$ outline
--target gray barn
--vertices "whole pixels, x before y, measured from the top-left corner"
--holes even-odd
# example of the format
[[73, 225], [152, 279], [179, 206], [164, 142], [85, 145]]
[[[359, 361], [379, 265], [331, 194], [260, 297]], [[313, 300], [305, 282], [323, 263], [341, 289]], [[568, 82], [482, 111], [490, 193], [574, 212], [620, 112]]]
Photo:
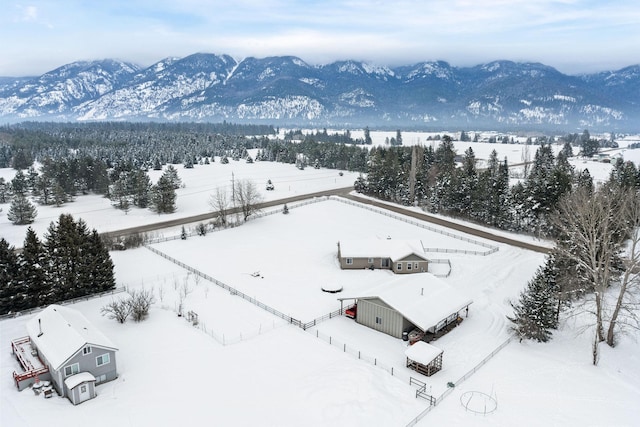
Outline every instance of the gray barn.
[[440, 279], [428, 273], [418, 275], [395, 277], [373, 288], [365, 295], [357, 297], [342, 298], [338, 300], [355, 300], [357, 307], [355, 320], [359, 323], [397, 338], [402, 338], [403, 333], [415, 328], [420, 329], [424, 333], [436, 333], [459, 318], [461, 311], [466, 310], [472, 301]]

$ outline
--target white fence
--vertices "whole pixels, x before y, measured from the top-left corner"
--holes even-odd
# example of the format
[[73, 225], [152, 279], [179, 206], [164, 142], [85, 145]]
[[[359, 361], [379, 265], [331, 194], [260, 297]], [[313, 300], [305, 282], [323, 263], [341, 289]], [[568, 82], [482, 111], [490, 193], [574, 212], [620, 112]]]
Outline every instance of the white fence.
[[512, 338], [509, 338], [499, 346], [491, 353], [481, 361], [473, 368], [452, 384], [452, 386], [447, 388], [440, 396], [435, 399], [435, 403], [427, 408], [406, 425], [408, 427], [412, 427], [414, 426], [429, 413], [432, 408], [442, 402], [444, 398], [445, 398], [454, 391], [454, 388], [460, 385], [464, 381], [470, 377], [476, 372], [498, 353], [501, 350], [511, 342]]

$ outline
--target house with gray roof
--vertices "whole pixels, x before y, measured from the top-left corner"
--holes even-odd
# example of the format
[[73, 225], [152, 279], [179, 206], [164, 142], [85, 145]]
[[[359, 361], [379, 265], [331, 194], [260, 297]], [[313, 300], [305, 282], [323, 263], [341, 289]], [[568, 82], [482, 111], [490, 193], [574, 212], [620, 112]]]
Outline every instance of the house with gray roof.
[[59, 395], [68, 398], [74, 405], [96, 397], [95, 386], [117, 378], [116, 357], [117, 347], [81, 313], [75, 309], [58, 305], [50, 305], [27, 322], [26, 327], [28, 336], [12, 340], [12, 350], [25, 372], [20, 373], [14, 372], [14, 381], [19, 391], [39, 381], [49, 381]]
[[338, 257], [341, 269], [385, 269], [390, 270], [397, 274], [406, 274], [428, 272], [429, 261], [424, 254], [424, 248], [420, 240], [412, 239], [372, 238], [373, 239], [343, 240], [338, 243]]

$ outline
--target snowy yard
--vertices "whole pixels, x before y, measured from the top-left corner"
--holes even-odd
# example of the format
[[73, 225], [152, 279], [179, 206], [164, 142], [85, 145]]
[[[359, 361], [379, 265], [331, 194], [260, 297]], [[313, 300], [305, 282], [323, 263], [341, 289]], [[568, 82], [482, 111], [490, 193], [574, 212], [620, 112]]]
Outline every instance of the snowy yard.
[[[25, 335], [26, 316], [0, 321], [0, 426], [82, 426], [89, 420], [96, 426], [159, 426], [191, 423], [238, 426], [332, 426], [347, 423], [352, 426], [404, 426], [428, 407], [427, 401], [415, 397], [416, 387], [408, 384], [409, 375], [427, 383], [427, 393], [439, 396], [508, 338], [510, 304], [545, 259], [541, 254], [484, 241], [500, 248], [497, 252], [484, 256], [459, 254], [427, 253], [430, 258], [449, 258], [452, 267], [450, 276], [442, 280], [473, 299], [468, 316], [455, 330], [432, 343], [444, 350], [442, 371], [427, 378], [405, 368], [405, 342], [362, 326], [345, 317], [332, 318], [304, 331], [205, 280], [145, 248], [110, 253], [115, 263], [117, 286], [152, 289], [157, 300], [146, 322], [119, 324], [100, 315], [100, 307], [125, 293], [74, 304], [120, 348], [117, 357], [119, 379], [97, 386], [98, 397], [74, 407], [67, 399], [37, 397], [29, 390], [17, 392], [11, 376], [19, 365], [10, 352], [10, 340]], [[425, 247], [484, 251], [484, 247], [330, 199], [258, 218], [236, 228], [155, 244], [151, 247], [296, 319], [306, 322], [340, 308], [339, 294], [322, 293], [322, 285], [341, 285], [345, 294], [358, 293], [393, 273], [386, 271], [340, 271], [336, 257], [338, 240], [382, 237], [421, 239]], [[591, 331], [578, 333], [588, 321], [580, 316], [564, 322], [548, 344], [512, 341], [476, 373], [458, 386], [417, 425], [480, 426], [635, 426], [640, 415], [640, 333], [622, 337], [616, 349], [602, 347], [599, 366], [591, 366]], [[235, 178], [252, 177], [259, 185], [271, 178], [277, 189], [264, 195], [273, 199], [351, 185], [356, 175], [327, 170], [297, 170], [293, 165], [232, 163], [225, 166], [218, 163], [179, 171], [186, 187], [178, 191], [178, 217], [208, 211], [208, 198], [217, 186], [228, 184], [233, 166]], [[106, 199], [88, 195], [59, 209], [41, 207], [35, 226], [40, 233], [63, 212], [70, 212], [101, 232], [156, 221], [156, 213], [133, 210], [127, 215], [112, 208]], [[485, 392], [497, 401], [497, 411], [487, 415], [476, 415], [460, 405], [464, 392]], [[0, 218], [0, 233], [13, 244], [21, 245], [25, 228], [8, 225], [4, 214]], [[197, 328], [176, 314], [182, 298], [184, 312], [198, 313]], [[611, 165], [589, 162], [589, 169], [603, 166], [598, 176], [606, 176]], [[479, 144], [498, 149], [502, 144]]]
[[[335, 425], [348, 420], [352, 425], [369, 426], [405, 425], [427, 407], [426, 401], [415, 398], [415, 387], [406, 383], [409, 375], [427, 382], [427, 391], [437, 396], [508, 338], [508, 300], [515, 297], [543, 259], [542, 255], [501, 245], [499, 251], [487, 256], [451, 255], [452, 273], [446, 281], [474, 299], [467, 319], [449, 334], [433, 343], [444, 350], [443, 370], [428, 379], [404, 368], [406, 343], [360, 325], [344, 316], [328, 320], [305, 332], [182, 269], [145, 248], [113, 253], [118, 285], [153, 288], [157, 301], [147, 322], [121, 325], [99, 315], [99, 308], [113, 297], [106, 297], [74, 305], [118, 344], [119, 379], [97, 387], [98, 397], [74, 408], [66, 399], [42, 400], [28, 391], [16, 392], [10, 374], [18, 367], [8, 350], [8, 340], [23, 335], [26, 317], [0, 321], [2, 340], [2, 425], [38, 426], [44, 416], [69, 426], [82, 425], [89, 416], [99, 425], [170, 425], [190, 421], [218, 425]], [[337, 239], [369, 237], [371, 230], [384, 230], [387, 235], [425, 239], [443, 246], [470, 244], [410, 226], [403, 222], [331, 200], [291, 209], [290, 215], [276, 214], [252, 221], [240, 227], [152, 246], [282, 311], [307, 320], [340, 307], [335, 294], [322, 293], [320, 286], [330, 280], [339, 280], [345, 289], [362, 290], [371, 276], [392, 273], [379, 271], [341, 271], [335, 259]], [[601, 366], [590, 366], [589, 336], [576, 334], [572, 325], [547, 345], [512, 342], [433, 410], [418, 425], [606, 425], [609, 418], [596, 414], [595, 406], [615, 405], [614, 425], [633, 425], [638, 413], [635, 404], [640, 397], [637, 363], [638, 343], [625, 340], [619, 349], [603, 352]], [[460, 403], [460, 395], [469, 389], [497, 396], [499, 410], [486, 416], [467, 413]], [[175, 315], [180, 294], [186, 287], [185, 310], [198, 312], [201, 330]], [[264, 279], [247, 273], [259, 271]]]

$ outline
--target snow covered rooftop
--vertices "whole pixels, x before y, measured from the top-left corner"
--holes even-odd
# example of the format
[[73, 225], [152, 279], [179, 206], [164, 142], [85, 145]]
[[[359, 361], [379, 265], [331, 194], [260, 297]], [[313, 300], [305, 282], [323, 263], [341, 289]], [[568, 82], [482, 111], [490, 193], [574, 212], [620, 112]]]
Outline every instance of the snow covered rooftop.
[[440, 321], [470, 305], [473, 301], [442, 280], [429, 273], [411, 275], [391, 276], [373, 286], [369, 291], [358, 296], [346, 297], [339, 299], [368, 299], [379, 298], [395, 310], [399, 312], [416, 326], [425, 331], [437, 325]]
[[424, 255], [424, 249], [421, 240], [413, 239], [408, 240], [404, 239], [380, 238], [372, 238], [370, 239], [346, 240], [340, 240], [340, 253], [342, 257], [355, 258], [390, 258], [393, 260], [401, 259], [411, 254], [416, 254], [426, 259]]
[[96, 380], [92, 374], [88, 372], [82, 372], [71, 376], [65, 379], [65, 385], [70, 389], [72, 389], [83, 383], [92, 381], [95, 382]]
[[91, 324], [83, 314], [71, 308], [58, 305], [50, 305], [27, 323], [26, 327], [31, 340], [51, 365], [51, 369], [58, 370], [72, 356], [87, 345], [117, 350], [115, 346], [104, 334]]
[[409, 346], [405, 352], [405, 356], [410, 359], [423, 365], [427, 365], [439, 356], [444, 351], [436, 347], [423, 341], [419, 341]]

